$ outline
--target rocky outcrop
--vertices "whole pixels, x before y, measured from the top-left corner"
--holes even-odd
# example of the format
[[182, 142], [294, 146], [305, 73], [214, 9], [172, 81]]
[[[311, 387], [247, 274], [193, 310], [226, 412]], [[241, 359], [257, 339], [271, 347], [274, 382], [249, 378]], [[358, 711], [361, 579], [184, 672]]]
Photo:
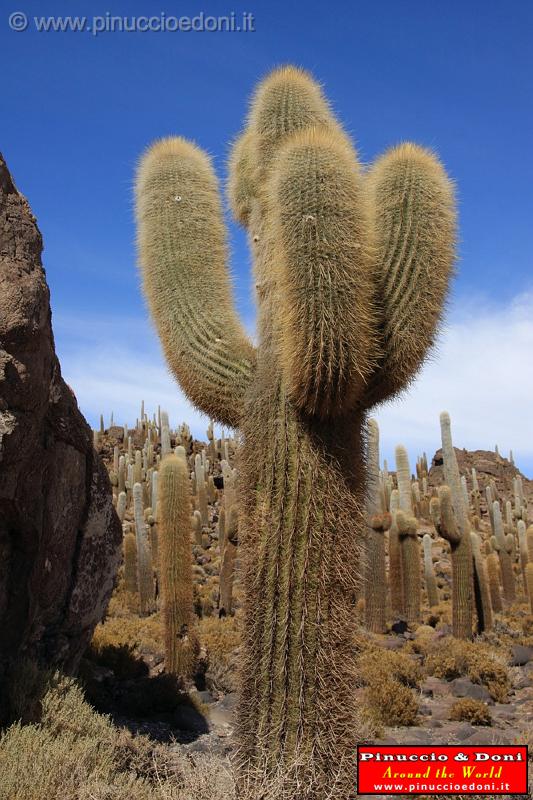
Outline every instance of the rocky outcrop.
[[93, 448], [92, 431], [79, 410], [75, 396], [63, 380], [54, 347], [48, 287], [41, 261], [42, 239], [26, 199], [17, 191], [4, 161], [0, 155], [0, 686], [9, 666], [26, 653], [45, 664], [61, 664], [69, 671], [75, 670], [95, 626], [105, 612], [120, 559], [121, 529], [111, 501], [111, 490], [106, 470]]
[[[476, 470], [479, 485], [482, 493], [492, 478], [495, 482], [498, 491], [512, 498], [513, 490], [513, 479], [521, 475], [524, 494], [529, 501], [533, 501], [533, 481], [522, 475], [516, 466], [507, 459], [492, 451], [485, 451], [481, 450], [471, 451], [464, 449], [455, 448], [458, 465], [461, 475], [467, 476], [468, 485], [471, 489], [471, 471], [474, 466]], [[444, 483], [444, 475], [442, 450], [440, 449], [434, 455], [429, 472], [429, 486], [438, 486]]]

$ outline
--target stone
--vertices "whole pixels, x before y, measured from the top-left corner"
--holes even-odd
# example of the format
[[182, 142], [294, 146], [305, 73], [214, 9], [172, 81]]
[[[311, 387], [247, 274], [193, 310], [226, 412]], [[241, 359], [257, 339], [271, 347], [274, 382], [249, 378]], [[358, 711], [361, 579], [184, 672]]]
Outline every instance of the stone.
[[[0, 155], [0, 685], [6, 680], [22, 658], [35, 659], [43, 665], [58, 665], [74, 673], [96, 625], [104, 616], [121, 557], [122, 529], [113, 507], [110, 483], [104, 465], [94, 449], [92, 431], [79, 410], [73, 392], [63, 380], [54, 347], [48, 286], [41, 261], [42, 239], [26, 199], [16, 189], [4, 159]], [[9, 713], [5, 705], [0, 714]]]
[[405, 639], [397, 636], [386, 636], [381, 643], [381, 644], [384, 649], [391, 650], [398, 650], [403, 648], [406, 643]]
[[391, 629], [393, 633], [399, 634], [401, 635], [406, 633], [408, 629], [407, 621], [401, 619], [396, 621], [391, 625]]
[[530, 647], [522, 645], [514, 645], [511, 649], [511, 658], [509, 662], [511, 666], [523, 666], [533, 661], [533, 647]]
[[474, 734], [463, 741], [463, 745], [474, 746], [505, 745], [511, 744], [513, 740], [512, 737], [505, 734], [500, 731], [490, 728], [485, 729], [478, 729]]
[[490, 704], [494, 703], [487, 689], [481, 685], [475, 684], [467, 678], [461, 677], [451, 682], [451, 688], [452, 694], [456, 697], [462, 698], [464, 697], [483, 701]]
[[451, 692], [451, 686], [448, 682], [430, 675], [422, 683], [420, 687], [422, 694], [432, 697], [442, 695], [449, 695]]
[[459, 742], [463, 742], [470, 739], [469, 738], [475, 733], [475, 729], [470, 723], [464, 722], [458, 724], [451, 733], [451, 737], [454, 741]]

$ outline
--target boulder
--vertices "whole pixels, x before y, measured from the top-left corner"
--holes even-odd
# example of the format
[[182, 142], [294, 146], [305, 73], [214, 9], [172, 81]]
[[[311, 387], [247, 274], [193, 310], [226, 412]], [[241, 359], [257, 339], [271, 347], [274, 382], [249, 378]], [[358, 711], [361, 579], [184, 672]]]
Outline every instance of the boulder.
[[524, 666], [533, 660], [533, 647], [521, 645], [514, 645], [511, 650], [510, 666]]
[[494, 702], [485, 686], [475, 684], [466, 677], [461, 677], [452, 681], [451, 686], [452, 693], [455, 697], [479, 700], [492, 705]]
[[54, 347], [48, 287], [41, 261], [42, 239], [26, 199], [17, 191], [4, 160], [0, 155], [0, 685], [14, 666], [27, 656], [45, 665], [60, 665], [67, 671], [74, 672], [97, 624], [105, 613], [121, 556], [121, 528], [112, 504], [111, 488], [105, 468], [94, 449], [92, 431], [79, 410], [75, 396], [63, 380]]

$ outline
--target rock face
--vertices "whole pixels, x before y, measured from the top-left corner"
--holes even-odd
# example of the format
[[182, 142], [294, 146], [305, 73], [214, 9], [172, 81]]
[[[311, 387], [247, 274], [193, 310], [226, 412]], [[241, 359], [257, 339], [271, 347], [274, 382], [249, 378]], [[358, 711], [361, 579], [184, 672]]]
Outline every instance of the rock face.
[[[495, 481], [498, 491], [512, 497], [513, 479], [521, 475], [525, 498], [533, 501], [533, 481], [524, 476], [508, 459], [499, 455], [492, 451], [468, 451], [464, 449], [455, 448], [458, 465], [460, 473], [467, 476], [468, 485], [471, 489], [471, 469], [475, 467], [482, 496], [482, 506], [484, 501], [484, 489], [491, 479]], [[442, 450], [438, 449], [433, 458], [429, 474], [429, 486], [438, 486], [444, 483], [444, 475]]]
[[26, 199], [18, 193], [4, 161], [0, 155], [0, 684], [19, 657], [28, 654], [46, 664], [60, 664], [70, 671], [75, 670], [95, 626], [105, 612], [120, 560], [121, 528], [111, 502], [111, 490], [106, 470], [93, 448], [92, 432], [78, 408], [75, 396], [63, 380], [54, 348], [48, 287], [41, 261], [42, 239]]

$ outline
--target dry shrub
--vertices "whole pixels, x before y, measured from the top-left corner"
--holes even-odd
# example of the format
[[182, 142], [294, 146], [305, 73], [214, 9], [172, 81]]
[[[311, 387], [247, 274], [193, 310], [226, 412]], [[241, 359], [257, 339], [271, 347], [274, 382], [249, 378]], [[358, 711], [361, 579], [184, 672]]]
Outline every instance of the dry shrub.
[[175, 749], [170, 751], [144, 737], [134, 737], [125, 730], [115, 728], [107, 717], [98, 714], [85, 702], [82, 691], [73, 680], [55, 676], [42, 699], [42, 718], [38, 724], [23, 725], [16, 723], [6, 730], [0, 738], [0, 800], [122, 800], [234, 800], [233, 782], [227, 761], [206, 756], [185, 756]]
[[461, 676], [466, 676], [474, 683], [486, 686], [492, 698], [498, 702], [506, 702], [510, 686], [510, 681], [507, 669], [503, 664], [498, 662], [494, 655], [487, 646], [480, 642], [474, 643], [448, 638], [429, 646], [426, 652], [425, 665], [426, 674], [448, 680], [452, 680]]
[[227, 692], [235, 691], [237, 675], [237, 657], [240, 638], [237, 619], [233, 617], [226, 617], [221, 619], [212, 616], [203, 618], [199, 624], [199, 632], [200, 642], [206, 648], [208, 665], [206, 677], [209, 686], [214, 689]]
[[367, 685], [380, 680], [393, 679], [405, 686], [417, 689], [423, 677], [422, 670], [415, 660], [406, 653], [375, 648], [371, 647], [363, 651], [358, 662], [358, 673], [363, 683]]
[[462, 698], [454, 703], [450, 710], [449, 720], [470, 722], [472, 725], [485, 726], [490, 726], [492, 722], [490, 711], [487, 705], [480, 700], [467, 698]]
[[412, 690], [394, 679], [376, 680], [366, 686], [364, 696], [364, 702], [363, 717], [378, 726], [384, 725], [389, 726], [411, 726], [417, 724], [418, 702]]
[[[111, 616], [111, 605], [110, 612], [105, 622], [97, 626], [93, 635], [92, 646], [94, 650], [100, 651], [107, 646], [118, 647], [124, 646], [135, 649], [142, 647], [143, 652], [164, 653], [164, 627], [160, 612], [158, 612], [148, 617], [143, 618], [129, 612]], [[115, 605], [113, 612], [118, 609]]]
[[360, 680], [364, 687], [364, 700], [363, 717], [379, 727], [383, 725], [392, 726], [407, 726], [417, 724], [418, 701], [412, 689], [418, 687], [422, 677], [422, 672], [416, 662], [405, 653], [383, 650], [368, 646], [362, 653], [358, 662], [358, 671]]

